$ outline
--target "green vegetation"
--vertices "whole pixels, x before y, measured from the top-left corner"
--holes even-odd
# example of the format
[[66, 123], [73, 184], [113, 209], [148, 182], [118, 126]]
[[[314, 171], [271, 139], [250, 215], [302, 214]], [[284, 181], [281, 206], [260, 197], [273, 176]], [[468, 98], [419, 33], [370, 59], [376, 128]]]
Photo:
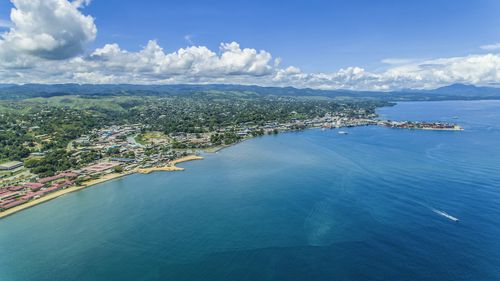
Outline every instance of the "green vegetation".
[[25, 167], [30, 168], [32, 172], [41, 176], [51, 176], [56, 172], [66, 170], [71, 168], [77, 166], [75, 159], [71, 157], [70, 153], [65, 150], [61, 149], [57, 149], [50, 151], [42, 158], [37, 158], [27, 159], [24, 163]]
[[240, 140], [242, 138], [233, 132], [226, 132], [222, 134], [217, 133], [212, 135], [210, 141], [215, 145], [221, 145], [223, 144], [228, 145], [236, 142]]
[[115, 173], [121, 173], [125, 170], [122, 169], [124, 168], [120, 166], [115, 166], [113, 169]]
[[155, 131], [147, 131], [149, 132], [144, 132], [140, 134], [135, 137], [135, 141], [140, 144], [145, 145], [149, 144], [155, 141], [161, 141], [168, 142], [169, 140], [168, 136], [161, 132]]
[[[27, 99], [4, 100], [0, 102], [0, 160], [25, 160], [25, 166], [34, 173], [43, 176], [51, 175], [59, 171], [82, 166], [104, 157], [135, 157], [130, 152], [122, 153], [119, 148], [111, 148], [106, 151], [87, 149], [74, 156], [73, 141], [83, 135], [88, 135], [94, 129], [115, 125], [140, 124], [143, 132], [135, 137], [138, 143], [148, 145], [161, 143], [168, 149], [184, 150], [199, 147], [196, 141], [210, 142], [214, 145], [228, 145], [242, 140], [241, 129], [247, 127], [255, 127], [260, 128], [249, 133], [252, 137], [266, 134], [262, 128], [266, 124], [284, 123], [310, 119], [332, 113], [337, 113], [346, 118], [373, 114], [376, 107], [388, 104], [386, 102], [363, 99], [341, 101], [324, 97], [280, 95], [261, 95], [251, 91], [230, 91], [210, 90], [202, 91], [184, 92], [180, 94], [159, 94], [148, 92], [141, 92], [140, 97], [128, 95], [59, 95], [48, 97], [38, 97]], [[162, 152], [164, 148], [146, 148], [145, 155], [152, 155]], [[41, 153], [40, 158], [29, 157], [31, 153]], [[305, 125], [294, 125], [296, 129], [302, 129]], [[191, 144], [187, 139], [194, 140]]]

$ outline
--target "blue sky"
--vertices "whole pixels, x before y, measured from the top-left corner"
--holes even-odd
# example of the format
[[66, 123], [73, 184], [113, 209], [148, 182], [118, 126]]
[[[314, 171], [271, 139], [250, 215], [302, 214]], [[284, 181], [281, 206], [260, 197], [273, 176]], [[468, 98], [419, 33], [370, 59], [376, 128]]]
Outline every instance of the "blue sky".
[[[281, 58], [280, 68], [294, 66], [304, 73], [331, 73], [351, 67], [359, 67], [366, 71], [379, 72], [394, 66], [383, 61], [400, 62], [426, 61], [443, 58], [462, 57], [492, 53], [493, 47], [485, 50], [479, 47], [500, 42], [500, 1], [490, 0], [466, 1], [462, 0], [376, 1], [358, 0], [352, 1], [325, 1], [321, 0], [299, 1], [200, 1], [168, 1], [152, 0], [146, 1], [94, 0], [78, 9], [81, 13], [92, 17], [97, 30], [95, 38], [87, 44], [84, 53], [88, 54], [106, 44], [117, 43], [122, 50], [138, 52], [147, 45], [149, 40], [155, 40], [167, 54], [192, 45], [204, 46], [218, 54], [221, 42], [237, 42], [243, 48], [262, 50], [272, 54], [272, 58]], [[9, 21], [11, 8], [16, 4], [5, 0], [0, 1], [0, 23]]]

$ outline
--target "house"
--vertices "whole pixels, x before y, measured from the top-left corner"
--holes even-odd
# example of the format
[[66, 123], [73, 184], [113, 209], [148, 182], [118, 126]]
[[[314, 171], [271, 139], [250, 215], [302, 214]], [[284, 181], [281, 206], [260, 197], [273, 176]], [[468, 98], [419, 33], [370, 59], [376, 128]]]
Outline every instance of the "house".
[[136, 160], [132, 158], [112, 158], [109, 160], [117, 162], [129, 163], [133, 163], [137, 161]]
[[23, 166], [23, 163], [18, 161], [10, 161], [12, 162], [8, 162], [1, 164], [0, 165], [0, 170], [13, 170], [15, 169]]
[[78, 174], [73, 172], [63, 172], [54, 176], [43, 178], [38, 179], [38, 183], [45, 184], [46, 184], [53, 181], [64, 178], [68, 178], [72, 179], [78, 177]]
[[0, 209], [5, 210], [9, 209], [22, 204], [26, 203], [28, 201], [25, 199], [20, 199], [22, 200], [18, 200], [7, 203], [4, 203], [0, 205]]
[[22, 186], [7, 186], [9, 187], [5, 187], [10, 191], [15, 191], [13, 192], [20, 191], [21, 191], [25, 188]]
[[16, 198], [20, 196], [21, 194], [18, 192], [8, 192], [0, 194], [0, 200], [3, 200]]
[[37, 191], [41, 189], [44, 185], [45, 184], [39, 183], [26, 183], [25, 182], [24, 187], [30, 189], [32, 191]]
[[120, 163], [114, 162], [104, 162], [102, 163], [96, 164], [89, 166], [86, 167], [82, 169], [82, 172], [87, 173], [94, 174], [103, 172], [111, 169], [115, 167], [116, 166], [120, 165]]

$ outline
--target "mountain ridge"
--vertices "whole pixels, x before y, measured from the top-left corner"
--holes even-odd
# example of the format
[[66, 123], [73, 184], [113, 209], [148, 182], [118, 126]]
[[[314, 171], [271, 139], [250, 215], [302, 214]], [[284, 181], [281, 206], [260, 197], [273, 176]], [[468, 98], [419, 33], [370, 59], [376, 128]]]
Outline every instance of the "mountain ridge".
[[216, 91], [223, 92], [238, 92], [253, 93], [259, 95], [292, 96], [302, 96], [307, 97], [318, 96], [336, 98], [360, 98], [394, 100], [435, 100], [458, 99], [500, 99], [500, 88], [457, 83], [429, 90], [416, 90], [408, 89], [384, 92], [380, 91], [359, 91], [343, 89], [329, 90], [288, 87], [271, 87], [252, 85], [226, 84], [179, 84], [157, 85], [121, 84], [79, 84], [75, 83], [53, 84], [43, 84], [31, 83], [22, 85], [12, 84], [0, 84], [0, 99], [21, 99], [37, 97], [46, 97], [62, 95], [145, 95], [174, 95], [208, 93]]

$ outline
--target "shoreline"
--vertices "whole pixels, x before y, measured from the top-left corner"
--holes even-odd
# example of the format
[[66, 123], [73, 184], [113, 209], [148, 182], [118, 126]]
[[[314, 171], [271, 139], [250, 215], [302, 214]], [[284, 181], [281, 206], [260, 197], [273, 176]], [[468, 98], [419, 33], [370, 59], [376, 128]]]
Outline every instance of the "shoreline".
[[[114, 179], [134, 174], [149, 174], [162, 171], [164, 172], [183, 171], [186, 169], [175, 165], [178, 163], [204, 159], [205, 158], [197, 155], [189, 155], [171, 161], [169, 164], [160, 167], [138, 168], [122, 173], [112, 173], [104, 175], [103, 177], [85, 182], [80, 186], [73, 186], [54, 192], [42, 197], [25, 203], [7, 210], [0, 212], [0, 220], [6, 217], [23, 210], [54, 199], [63, 195], [74, 192]], [[200, 150], [206, 153], [216, 153], [224, 149], [245, 141], [256, 137], [252, 136], [228, 145], [222, 145], [211, 148]], [[432, 131], [464, 131], [462, 127], [457, 128], [394, 128], [397, 129], [427, 130]], [[309, 127], [304, 130], [313, 129], [321, 129], [318, 127]], [[387, 127], [376, 124], [372, 124], [372, 126]], [[292, 132], [296, 130], [290, 131], [283, 131], [279, 133]], [[332, 129], [339, 129], [343, 127], [338, 127], [336, 128], [329, 128]], [[350, 126], [342, 126], [346, 128]]]
[[188, 156], [182, 157], [178, 159], [176, 159], [172, 161], [167, 165], [166, 166], [158, 167], [144, 168], [136, 169], [136, 173], [144, 174], [148, 174], [159, 171], [182, 171], [186, 168], [178, 167], [175, 165], [184, 162], [192, 161], [196, 160], [200, 160], [204, 159], [203, 157], [195, 155], [190, 155]]
[[175, 165], [184, 162], [196, 160], [201, 160], [205, 158], [195, 155], [189, 155], [172, 161], [167, 165], [162, 167], [158, 167], [139, 169], [135, 169], [127, 172], [121, 173], [113, 173], [107, 174], [97, 179], [95, 179], [85, 182], [78, 186], [72, 186], [46, 195], [37, 199], [32, 200], [20, 205], [4, 211], [0, 213], [0, 220], [16, 213], [35, 206], [57, 198], [67, 194], [82, 190], [96, 185], [102, 183], [112, 180], [131, 175], [136, 174], [149, 174], [158, 171], [182, 171], [186, 169], [184, 168], [178, 167]]

